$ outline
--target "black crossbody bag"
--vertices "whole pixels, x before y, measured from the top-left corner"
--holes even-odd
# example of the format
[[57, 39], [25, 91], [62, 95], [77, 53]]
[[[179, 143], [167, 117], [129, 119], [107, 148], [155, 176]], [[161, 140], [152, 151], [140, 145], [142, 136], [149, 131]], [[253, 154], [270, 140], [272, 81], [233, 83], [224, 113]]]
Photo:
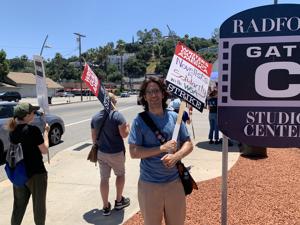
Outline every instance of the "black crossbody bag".
[[[198, 187], [196, 183], [192, 177], [188, 170], [181, 161], [176, 162], [176, 166], [178, 170], [179, 176], [183, 185], [185, 193], [185, 195], [188, 195], [192, 193], [193, 189], [199, 190], [198, 189]], [[139, 114], [148, 127], [152, 130], [159, 141], [160, 141], [161, 145], [168, 141], [166, 139], [157, 127], [153, 120], [151, 118], [146, 111], [143, 112], [139, 113]]]

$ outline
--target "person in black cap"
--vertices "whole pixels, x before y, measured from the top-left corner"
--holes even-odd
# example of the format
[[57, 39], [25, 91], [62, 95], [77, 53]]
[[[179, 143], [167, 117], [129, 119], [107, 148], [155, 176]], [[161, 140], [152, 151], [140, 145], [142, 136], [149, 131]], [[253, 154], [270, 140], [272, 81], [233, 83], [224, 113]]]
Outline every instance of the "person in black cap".
[[49, 145], [48, 137], [49, 127], [46, 122], [44, 134], [42, 134], [38, 127], [30, 125], [34, 118], [34, 113], [40, 108], [37, 106], [33, 106], [28, 103], [20, 103], [14, 107], [14, 116], [8, 122], [7, 127], [9, 131], [10, 142], [15, 144], [21, 143], [22, 147], [25, 166], [27, 175], [29, 179], [24, 186], [19, 186], [13, 185], [13, 191], [14, 199], [13, 210], [11, 218], [11, 225], [20, 225], [26, 210], [27, 205], [31, 195], [32, 197], [34, 220], [36, 225], [44, 225], [46, 217], [46, 202], [47, 180], [47, 172], [43, 162], [42, 154], [47, 154]]

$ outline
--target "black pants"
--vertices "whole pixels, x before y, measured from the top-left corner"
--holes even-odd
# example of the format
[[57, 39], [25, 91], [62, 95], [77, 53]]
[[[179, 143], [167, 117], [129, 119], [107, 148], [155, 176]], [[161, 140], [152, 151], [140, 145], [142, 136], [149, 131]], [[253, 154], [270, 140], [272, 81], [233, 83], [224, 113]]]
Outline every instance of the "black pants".
[[11, 220], [11, 225], [20, 225], [26, 210], [27, 205], [31, 195], [32, 195], [33, 210], [34, 216], [34, 220], [36, 225], [45, 225], [46, 213], [46, 203], [47, 181], [48, 177], [46, 172], [43, 174], [37, 174], [31, 177], [28, 181], [24, 187], [18, 187], [14, 185], [13, 187], [14, 201], [13, 210]]

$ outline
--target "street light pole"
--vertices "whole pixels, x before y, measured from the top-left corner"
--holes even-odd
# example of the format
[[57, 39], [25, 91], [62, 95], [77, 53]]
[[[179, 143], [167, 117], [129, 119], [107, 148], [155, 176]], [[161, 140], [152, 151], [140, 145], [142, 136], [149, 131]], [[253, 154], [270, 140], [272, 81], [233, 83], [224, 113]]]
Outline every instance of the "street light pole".
[[[77, 37], [77, 38], [79, 45], [79, 56], [80, 70], [82, 69], [81, 53], [81, 37], [86, 37], [86, 36], [79, 33], [74, 33]], [[80, 83], [81, 97], [81, 101], [83, 101], [82, 86], [82, 81], [80, 78]]]
[[46, 42], [48, 38], [48, 33], [45, 38], [40, 52], [40, 56], [42, 56], [42, 55], [44, 48], [52, 48], [50, 46], [46, 45]]

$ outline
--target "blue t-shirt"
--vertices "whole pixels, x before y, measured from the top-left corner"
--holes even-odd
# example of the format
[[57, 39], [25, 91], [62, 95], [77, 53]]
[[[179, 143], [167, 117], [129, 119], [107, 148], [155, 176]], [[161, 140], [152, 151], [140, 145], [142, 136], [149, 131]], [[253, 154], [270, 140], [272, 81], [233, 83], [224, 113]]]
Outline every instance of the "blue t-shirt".
[[[175, 180], [178, 176], [178, 171], [176, 166], [169, 169], [164, 166], [161, 159], [166, 153], [161, 153], [161, 154], [143, 159], [141, 159], [140, 166], [140, 179], [147, 182], [159, 183], [163, 183], [168, 182]], [[128, 140], [128, 143], [150, 148], [160, 146], [160, 142], [159, 141], [151, 129], [148, 127], [140, 116], [137, 116], [133, 121], [131, 129]], [[171, 111], [165, 110], [164, 115], [162, 116], [157, 116], [149, 112], [148, 113], [160, 131], [167, 140], [171, 140], [177, 117], [177, 113]], [[177, 141], [178, 146], [185, 141], [189, 140], [189, 134], [186, 127], [184, 123], [181, 123]]]
[[[112, 153], [110, 154], [117, 153], [123, 151], [125, 151], [125, 147], [123, 139], [120, 134], [118, 126], [122, 125], [122, 124], [126, 123], [126, 121], [124, 117], [120, 112], [116, 111], [111, 111], [109, 115], [105, 121], [101, 131], [100, 137], [98, 141], [97, 142], [100, 151], [106, 153]], [[104, 116], [108, 116], [105, 110], [102, 110], [94, 115], [92, 118], [91, 123], [91, 128], [96, 130], [96, 135], [97, 135], [102, 124], [104, 119]]]

